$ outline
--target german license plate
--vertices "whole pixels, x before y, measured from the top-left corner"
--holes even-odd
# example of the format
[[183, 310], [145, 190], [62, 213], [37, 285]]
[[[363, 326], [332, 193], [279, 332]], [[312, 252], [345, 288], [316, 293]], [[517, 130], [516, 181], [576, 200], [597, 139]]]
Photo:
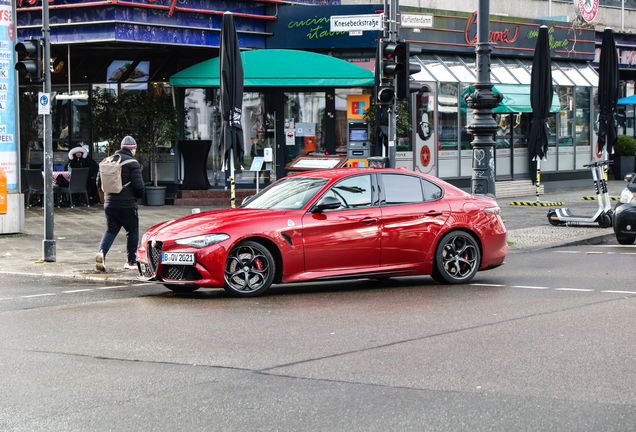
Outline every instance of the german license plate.
[[163, 252], [161, 260], [162, 264], [190, 265], [194, 265], [196, 260], [195, 259], [195, 253], [171, 253]]

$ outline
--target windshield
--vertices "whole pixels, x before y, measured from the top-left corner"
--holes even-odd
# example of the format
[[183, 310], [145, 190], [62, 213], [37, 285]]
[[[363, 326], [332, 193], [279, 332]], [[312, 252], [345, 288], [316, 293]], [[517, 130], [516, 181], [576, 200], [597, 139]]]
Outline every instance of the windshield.
[[265, 189], [240, 207], [245, 208], [294, 210], [303, 208], [324, 186], [328, 181], [328, 179], [320, 178], [314, 178], [295, 177], [291, 178], [285, 178]]

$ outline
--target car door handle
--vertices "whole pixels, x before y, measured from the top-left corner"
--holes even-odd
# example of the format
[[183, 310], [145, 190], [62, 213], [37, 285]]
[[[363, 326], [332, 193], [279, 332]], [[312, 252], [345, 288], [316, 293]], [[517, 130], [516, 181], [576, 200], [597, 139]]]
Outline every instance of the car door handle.
[[426, 211], [425, 216], [439, 216], [443, 214], [443, 212], [438, 210], [431, 210], [427, 212]]
[[360, 219], [360, 223], [370, 224], [373, 223], [377, 222], [380, 219], [376, 218], [372, 218], [368, 217], [361, 220]]

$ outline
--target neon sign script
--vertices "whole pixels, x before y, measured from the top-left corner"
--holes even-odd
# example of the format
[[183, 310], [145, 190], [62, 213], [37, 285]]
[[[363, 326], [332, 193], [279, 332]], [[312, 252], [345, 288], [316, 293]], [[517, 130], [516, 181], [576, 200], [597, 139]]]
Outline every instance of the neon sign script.
[[[510, 29], [506, 29], [502, 31], [489, 31], [489, 42], [502, 42], [511, 44], [516, 40], [519, 34], [519, 26], [517, 23], [514, 34], [511, 38], [511, 33]], [[468, 44], [471, 44], [477, 42], [477, 34], [476, 30], [477, 24], [477, 11], [475, 11], [470, 18], [467, 23], [465, 31], [465, 39]], [[474, 36], [470, 38], [473, 29], [474, 27]]]

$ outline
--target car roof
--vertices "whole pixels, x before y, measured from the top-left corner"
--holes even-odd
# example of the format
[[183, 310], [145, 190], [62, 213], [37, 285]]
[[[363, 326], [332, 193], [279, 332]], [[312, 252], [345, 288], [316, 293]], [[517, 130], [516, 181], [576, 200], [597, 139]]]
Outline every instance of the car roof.
[[380, 168], [338, 168], [334, 169], [309, 171], [295, 173], [287, 177], [309, 177], [324, 178], [332, 180], [342, 178], [353, 174], [374, 173], [387, 173], [406, 174], [417, 175], [423, 177], [421, 174], [413, 171], [409, 171], [402, 169]]

